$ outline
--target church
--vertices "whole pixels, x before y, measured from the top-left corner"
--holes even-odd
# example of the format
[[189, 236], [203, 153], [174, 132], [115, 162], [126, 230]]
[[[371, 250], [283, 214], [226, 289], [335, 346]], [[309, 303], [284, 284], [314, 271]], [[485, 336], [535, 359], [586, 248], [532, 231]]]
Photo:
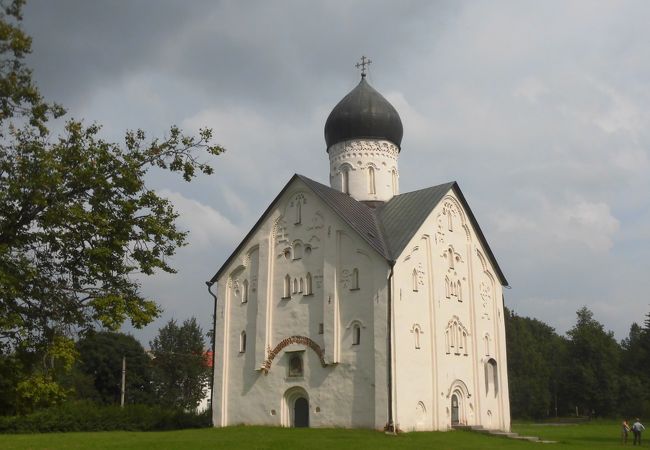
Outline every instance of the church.
[[207, 284], [215, 298], [215, 358], [212, 396], [213, 424], [217, 427], [243, 424], [294, 427], [346, 427], [397, 431], [446, 430], [459, 426], [481, 426], [488, 429], [510, 430], [510, 417], [502, 287], [508, 284], [457, 182], [450, 182], [411, 192], [400, 193], [398, 164], [404, 127], [396, 109], [365, 80], [366, 59], [362, 61], [361, 82], [332, 109], [324, 128], [329, 167], [329, 187], [297, 173], [290, 179], [235, 250]]

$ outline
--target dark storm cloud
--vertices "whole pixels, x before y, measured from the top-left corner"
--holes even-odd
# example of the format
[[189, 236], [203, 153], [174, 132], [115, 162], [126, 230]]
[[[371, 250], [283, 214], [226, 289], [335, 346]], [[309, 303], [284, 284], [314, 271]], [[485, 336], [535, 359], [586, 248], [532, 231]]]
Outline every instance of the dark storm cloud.
[[[208, 125], [229, 152], [215, 159], [216, 175], [188, 184], [159, 173], [149, 179], [172, 199], [181, 213], [180, 226], [191, 231], [191, 246], [182, 249], [174, 260], [179, 276], [161, 275], [143, 280], [143, 292], [160, 300], [167, 312], [157, 325], [172, 317], [198, 316], [207, 329], [212, 308], [202, 282], [212, 275], [294, 171], [327, 183], [328, 166], [322, 128], [329, 111], [359, 80], [354, 64], [362, 53], [373, 59], [368, 80], [399, 110], [405, 130], [400, 163], [400, 184], [403, 192], [457, 179], [514, 289], [506, 292], [506, 304], [518, 313], [543, 319], [563, 332], [573, 324], [576, 310], [587, 304], [604, 324], [623, 338], [631, 322], [649, 310], [650, 279], [643, 273], [650, 256], [650, 93], [649, 3], [645, 2], [571, 1], [528, 2], [510, 1], [435, 2], [173, 1], [39, 1], [31, 1], [25, 11], [25, 26], [34, 39], [34, 52], [30, 60], [45, 96], [68, 106], [71, 115], [101, 122], [108, 137], [117, 140], [126, 128], [140, 127], [158, 136], [173, 122], [191, 130]], [[153, 327], [140, 334], [145, 342], [156, 332]]]
[[141, 71], [152, 71], [199, 86], [209, 101], [225, 104], [252, 104], [272, 109], [294, 110], [301, 114], [316, 102], [332, 102], [335, 98], [327, 93], [349, 88], [355, 72], [353, 64], [361, 53], [368, 52], [381, 67], [382, 78], [392, 78], [392, 84], [399, 80], [399, 67], [406, 66], [409, 51], [423, 34], [432, 39], [442, 28], [442, 20], [453, 7], [439, 8], [432, 21], [422, 21], [434, 4], [415, 2], [291, 2], [137, 1], [123, 2], [53, 1], [37, 0], [29, 3], [25, 13], [25, 25], [34, 38], [34, 57], [31, 61], [43, 91], [73, 102], [81, 102], [96, 89], [119, 78]]

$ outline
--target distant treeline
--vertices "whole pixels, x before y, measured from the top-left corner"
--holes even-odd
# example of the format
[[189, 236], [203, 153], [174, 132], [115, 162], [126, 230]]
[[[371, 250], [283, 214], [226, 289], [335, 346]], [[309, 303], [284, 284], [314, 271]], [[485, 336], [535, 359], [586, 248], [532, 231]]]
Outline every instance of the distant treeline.
[[603, 325], [593, 318], [593, 314], [588, 308], [584, 307], [577, 312], [576, 324], [563, 336], [558, 335], [552, 327], [536, 319], [521, 317], [506, 309], [505, 317], [511, 414], [513, 418], [527, 418], [540, 419], [559, 416], [567, 416], [628, 417], [650, 415], [650, 313], [642, 325], [633, 322], [628, 337], [618, 343], [611, 331], [606, 331]]

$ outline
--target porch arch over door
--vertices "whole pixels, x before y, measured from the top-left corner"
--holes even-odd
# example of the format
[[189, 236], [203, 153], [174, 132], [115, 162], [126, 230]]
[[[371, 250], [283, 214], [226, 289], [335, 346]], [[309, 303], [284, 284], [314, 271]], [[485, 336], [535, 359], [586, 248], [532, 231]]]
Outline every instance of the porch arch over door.
[[282, 426], [287, 427], [309, 427], [310, 422], [309, 405], [309, 397], [305, 389], [299, 386], [295, 386], [287, 390], [283, 396], [282, 403]]
[[461, 379], [457, 379], [452, 382], [447, 395], [448, 407], [448, 414], [449, 425], [452, 427], [459, 425], [468, 425], [468, 407], [471, 408], [468, 401], [471, 396], [466, 384]]

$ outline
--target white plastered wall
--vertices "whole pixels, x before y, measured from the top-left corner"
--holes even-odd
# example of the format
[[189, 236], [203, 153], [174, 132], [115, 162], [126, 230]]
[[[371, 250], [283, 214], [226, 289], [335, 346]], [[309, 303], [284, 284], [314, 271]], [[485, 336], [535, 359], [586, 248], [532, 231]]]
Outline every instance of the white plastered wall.
[[[218, 307], [217, 311], [213, 401], [215, 426], [246, 424], [291, 426], [291, 418], [283, 399], [289, 389], [303, 389], [309, 400], [310, 427], [348, 427], [383, 428], [387, 419], [386, 304], [388, 264], [299, 180], [295, 179], [217, 281]], [[303, 352], [304, 376], [291, 378], [288, 374], [289, 352]], [[352, 343], [354, 326], [361, 328], [361, 341], [358, 346]], [[241, 331], [247, 332], [246, 352], [239, 353]], [[353, 272], [356, 267], [359, 275], [359, 290], [353, 286]], [[288, 274], [291, 284], [290, 295], [285, 295], [285, 278]], [[248, 299], [242, 303], [244, 281], [248, 282]], [[307, 273], [312, 277], [312, 295], [307, 292]], [[294, 279], [300, 289], [302, 277], [302, 292], [293, 292]], [[307, 337], [314, 345], [304, 344]]]
[[399, 175], [397, 163], [399, 152], [398, 147], [390, 141], [373, 139], [355, 139], [334, 144], [328, 149], [330, 165], [330, 184], [332, 188], [349, 194], [358, 201], [387, 201], [399, 192]]
[[[397, 426], [404, 431], [417, 430], [445, 430], [451, 426], [451, 396], [455, 394], [459, 397], [459, 423], [467, 425], [481, 425], [487, 428], [509, 430], [510, 420], [502, 288], [492, 265], [455, 193], [451, 189], [423, 224], [398, 259], [394, 267], [395, 287], [395, 318], [393, 331], [395, 338], [395, 416]], [[497, 381], [492, 377], [486, 381], [486, 365], [491, 360], [496, 363]], [[419, 350], [414, 341], [419, 328]]]

